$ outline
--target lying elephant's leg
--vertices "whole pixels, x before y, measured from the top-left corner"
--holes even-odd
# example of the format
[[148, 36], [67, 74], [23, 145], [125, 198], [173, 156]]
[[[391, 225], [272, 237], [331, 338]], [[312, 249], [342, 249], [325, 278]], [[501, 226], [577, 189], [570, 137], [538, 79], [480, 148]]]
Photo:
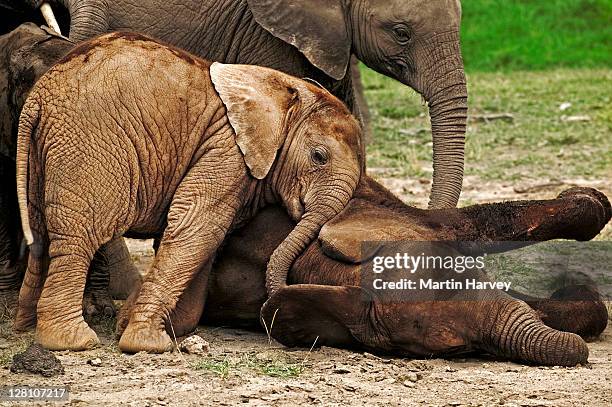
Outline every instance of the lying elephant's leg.
[[514, 291], [508, 292], [512, 296], [525, 302], [536, 311], [544, 323], [550, 327], [562, 331], [575, 333], [586, 339], [599, 336], [606, 328], [608, 321], [608, 313], [606, 305], [602, 300], [598, 292], [591, 287], [584, 285], [575, 285], [561, 288], [553, 293], [550, 298], [539, 298], [530, 296]]
[[592, 188], [580, 188], [576, 187], [563, 192], [556, 199], [536, 201], [520, 201], [471, 206], [458, 210], [459, 218], [454, 214], [448, 217], [444, 216], [447, 211], [440, 211], [432, 212], [430, 216], [434, 219], [439, 219], [440, 225], [450, 218], [454, 220], [453, 228], [458, 241], [544, 241], [558, 238], [585, 241], [594, 238], [608, 222], [612, 214], [610, 203], [604, 194]]

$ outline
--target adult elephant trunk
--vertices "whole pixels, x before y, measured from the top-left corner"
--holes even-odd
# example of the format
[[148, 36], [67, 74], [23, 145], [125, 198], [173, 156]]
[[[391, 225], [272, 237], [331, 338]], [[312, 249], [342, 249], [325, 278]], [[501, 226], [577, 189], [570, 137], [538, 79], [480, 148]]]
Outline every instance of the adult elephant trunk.
[[589, 355], [588, 347], [582, 338], [576, 334], [558, 331], [543, 324], [535, 312], [524, 302], [508, 298], [490, 302], [492, 309], [486, 310], [484, 322], [481, 326], [481, 340], [484, 348], [495, 354], [501, 354], [506, 357], [543, 365], [573, 366], [586, 363]]
[[[292, 231], [276, 249], [271, 256], [267, 267], [266, 278], [266, 287], [269, 296], [285, 286], [288, 273], [295, 260], [317, 236], [323, 225], [336, 216], [348, 203], [352, 194], [343, 190], [338, 194], [328, 194], [326, 198], [317, 200], [311, 205], [307, 204], [305, 213]], [[351, 188], [347, 191], [353, 191], [357, 184], [357, 180], [353, 180]], [[338, 189], [330, 187], [325, 191], [337, 191]]]
[[430, 112], [433, 146], [433, 179], [429, 205], [429, 209], [453, 208], [457, 205], [461, 191], [463, 179], [465, 138], [467, 115], [467, 88], [463, 62], [460, 51], [459, 32], [452, 32], [435, 35], [433, 39], [427, 41], [427, 45], [419, 48], [424, 52], [417, 60], [423, 64], [422, 69], [417, 68], [415, 72], [421, 72], [413, 83], [413, 87], [420, 92], [428, 103]]

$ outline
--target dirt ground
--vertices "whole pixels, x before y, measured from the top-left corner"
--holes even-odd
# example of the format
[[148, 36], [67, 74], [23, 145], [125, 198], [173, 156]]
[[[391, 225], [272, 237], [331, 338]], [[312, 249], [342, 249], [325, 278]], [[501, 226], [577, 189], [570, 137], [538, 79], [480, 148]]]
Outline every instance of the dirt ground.
[[[612, 399], [612, 328], [608, 328], [600, 338], [590, 344], [589, 365], [573, 368], [537, 367], [496, 360], [483, 356], [449, 360], [440, 359], [412, 360], [397, 358], [383, 358], [366, 353], [327, 348], [313, 349], [288, 349], [269, 341], [265, 334], [221, 327], [200, 327], [196, 333], [210, 343], [210, 353], [203, 357], [176, 352], [162, 355], [135, 354], [127, 355], [119, 353], [113, 334], [113, 320], [98, 321], [95, 327], [103, 342], [102, 347], [86, 352], [54, 352], [65, 368], [65, 375], [49, 378], [24, 374], [11, 374], [8, 368], [12, 354], [25, 348], [32, 338], [31, 334], [16, 336], [11, 333], [8, 319], [4, 317], [0, 325], [0, 385], [25, 385], [36, 386], [65, 385], [70, 387], [70, 405], [158, 405], [179, 406], [202, 405], [258, 405], [293, 406], [298, 404], [391, 406], [402, 405], [465, 406], [571, 406], [575, 405], [596, 406], [608, 405]], [[572, 185], [526, 186], [490, 185], [468, 178], [464, 191], [463, 199], [471, 203], [512, 199], [550, 198]], [[382, 173], [382, 181], [404, 199], [422, 206], [426, 201], [428, 181], [400, 182], [386, 179]], [[142, 242], [131, 242], [134, 257], [143, 268], [150, 260], [150, 245]], [[568, 184], [595, 186], [612, 197], [611, 186], [603, 182], [574, 180]], [[610, 236], [610, 224], [605, 235]]]

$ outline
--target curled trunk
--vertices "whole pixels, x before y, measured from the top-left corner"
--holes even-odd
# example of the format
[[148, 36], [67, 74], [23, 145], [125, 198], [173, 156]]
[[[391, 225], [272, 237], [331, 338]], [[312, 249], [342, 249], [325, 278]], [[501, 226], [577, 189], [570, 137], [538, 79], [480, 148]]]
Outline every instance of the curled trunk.
[[586, 363], [589, 355], [588, 347], [582, 338], [575, 334], [555, 330], [543, 324], [535, 312], [524, 302], [508, 298], [497, 301], [493, 301], [489, 310], [486, 311], [484, 322], [481, 326], [481, 341], [483, 349], [516, 360], [543, 365], [573, 366]]
[[306, 211], [296, 226], [271, 255], [266, 272], [266, 288], [269, 296], [286, 285], [287, 276], [293, 263], [317, 236], [323, 225], [337, 215], [348, 203], [357, 184], [357, 179], [352, 179], [347, 184], [348, 188], [323, 187], [327, 194], [325, 199], [314, 198], [312, 204], [307, 204]]

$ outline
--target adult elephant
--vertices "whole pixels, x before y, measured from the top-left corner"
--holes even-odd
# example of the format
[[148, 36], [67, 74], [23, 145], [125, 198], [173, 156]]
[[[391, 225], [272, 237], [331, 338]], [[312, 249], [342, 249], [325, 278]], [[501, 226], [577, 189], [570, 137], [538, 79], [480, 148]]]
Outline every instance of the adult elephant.
[[[442, 291], [413, 290], [403, 297], [373, 288], [360, 264], [374, 254], [361, 250], [361, 241], [456, 241], [459, 247], [477, 256], [467, 242], [475, 243], [490, 253], [507, 249], [507, 241], [525, 245], [552, 239], [590, 240], [611, 220], [612, 212], [609, 201], [601, 192], [588, 188], [571, 188], [552, 200], [508, 202], [434, 211], [411, 208], [396, 200], [394, 208], [375, 202], [381, 191], [363, 190], [352, 198], [347, 208], [321, 231], [318, 242], [312, 243], [293, 265], [289, 278], [290, 285], [271, 296], [261, 312], [272, 337], [288, 346], [309, 347], [313, 344], [358, 349], [409, 357], [437, 357], [482, 351], [517, 361], [546, 365], [573, 365], [587, 363], [588, 347], [581, 337], [597, 337], [606, 327], [609, 318], [606, 305], [592, 288], [578, 286], [560, 289], [549, 299], [540, 299], [497, 290], [454, 289]], [[174, 331], [179, 335], [193, 328], [198, 311], [207, 298], [202, 322], [214, 325], [259, 325], [261, 306], [267, 298], [264, 281], [267, 258], [294, 225], [278, 208], [270, 207], [229, 239], [220, 254], [209, 281], [208, 297], [203, 297], [201, 291], [191, 290], [179, 303], [177, 314], [172, 317]], [[416, 274], [387, 270], [381, 276], [387, 281], [398, 281], [402, 278], [433, 278], [439, 282], [451, 277], [458, 281], [468, 277], [464, 274], [420, 269]], [[483, 272], [473, 276], [479, 281], [490, 281]]]
[[[202, 0], [146, 0], [138, 2], [123, 0], [50, 0], [51, 6], [65, 8], [70, 16], [68, 36], [77, 42], [108, 31], [127, 30], [141, 32], [165, 41], [209, 60], [231, 63], [253, 64], [270, 67], [298, 77], [308, 77], [317, 81], [346, 103], [359, 116], [349, 66], [351, 54], [373, 69], [411, 87], [423, 96], [429, 104], [433, 139], [433, 180], [429, 208], [456, 207], [462, 185], [464, 145], [467, 110], [467, 89], [459, 41], [461, 9], [459, 0]], [[43, 0], [25, 0], [30, 7], [43, 8], [50, 25], [55, 25]], [[1, 0], [6, 4], [14, 4], [14, 0]]]

